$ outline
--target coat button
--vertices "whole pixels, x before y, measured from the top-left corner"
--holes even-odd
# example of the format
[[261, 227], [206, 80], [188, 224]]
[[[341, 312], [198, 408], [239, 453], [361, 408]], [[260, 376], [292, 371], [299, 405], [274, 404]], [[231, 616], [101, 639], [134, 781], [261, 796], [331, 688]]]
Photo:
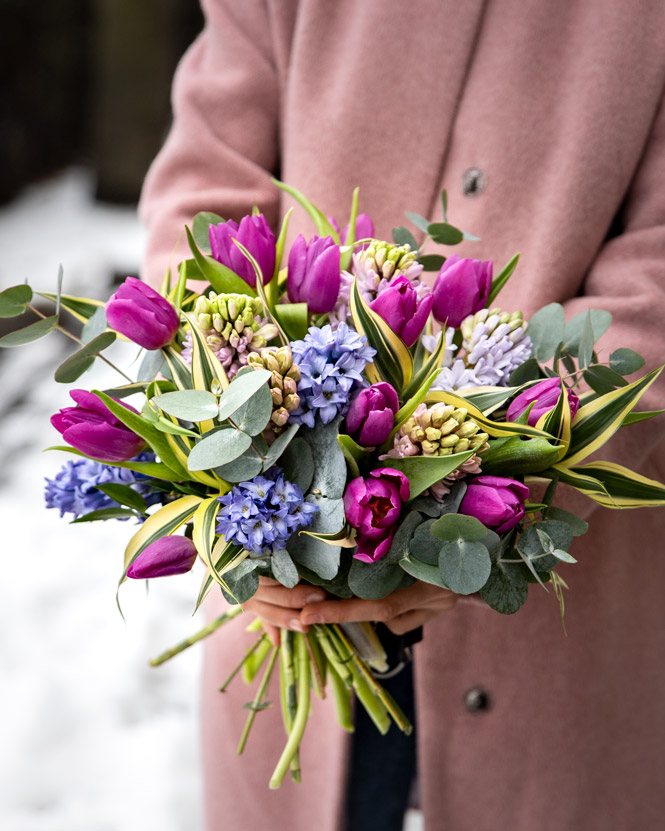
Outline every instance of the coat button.
[[483, 193], [487, 186], [487, 178], [484, 172], [480, 169], [475, 167], [471, 167], [464, 172], [462, 178], [462, 187], [464, 195], [471, 197], [477, 196]]
[[471, 688], [464, 693], [464, 705], [467, 711], [472, 713], [485, 712], [491, 708], [491, 697], [488, 691], [479, 685]]

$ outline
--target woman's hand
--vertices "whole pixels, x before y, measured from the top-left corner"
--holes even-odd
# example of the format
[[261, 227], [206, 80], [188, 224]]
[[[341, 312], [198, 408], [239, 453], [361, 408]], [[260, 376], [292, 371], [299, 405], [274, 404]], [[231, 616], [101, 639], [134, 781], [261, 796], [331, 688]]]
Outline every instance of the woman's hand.
[[345, 599], [329, 599], [317, 602], [306, 602], [300, 613], [300, 622], [306, 630], [310, 624], [372, 621], [383, 622], [395, 635], [401, 635], [424, 624], [436, 616], [449, 612], [455, 607], [459, 596], [448, 590], [418, 581], [411, 586], [394, 592], [381, 600]]
[[276, 581], [266, 577], [259, 577], [259, 587], [256, 593], [249, 600], [242, 604], [244, 609], [253, 613], [261, 619], [263, 626], [273, 645], [278, 646], [280, 641], [279, 628], [295, 630], [301, 632], [308, 632], [309, 626], [300, 621], [300, 613], [306, 604], [314, 604], [325, 599], [326, 595], [325, 590], [310, 585], [300, 584], [291, 589], [284, 587]]

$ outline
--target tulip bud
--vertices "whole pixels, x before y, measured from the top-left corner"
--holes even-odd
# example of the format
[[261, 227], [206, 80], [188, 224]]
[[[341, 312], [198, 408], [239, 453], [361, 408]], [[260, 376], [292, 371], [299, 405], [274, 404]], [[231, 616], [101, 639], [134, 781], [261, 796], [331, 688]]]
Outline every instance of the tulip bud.
[[348, 523], [358, 530], [357, 541], [357, 551], [354, 557], [368, 563], [374, 562], [386, 554], [395, 531], [396, 524], [400, 516], [403, 503], [410, 497], [410, 487], [407, 477], [402, 473], [392, 468], [380, 468], [371, 471], [369, 479], [358, 477], [350, 482], [344, 494], [344, 507]]
[[419, 300], [416, 290], [408, 278], [401, 276], [394, 279], [382, 293], [370, 304], [370, 308], [382, 317], [390, 327], [402, 340], [407, 347], [412, 346], [418, 338], [425, 326], [433, 304], [433, 296], [429, 294]]
[[179, 323], [178, 314], [172, 305], [147, 284], [135, 278], [128, 277], [106, 303], [106, 316], [110, 327], [146, 349], [155, 350], [167, 345], [173, 338], [178, 329]]
[[440, 270], [433, 287], [434, 302], [432, 312], [437, 320], [450, 326], [457, 328], [466, 317], [482, 309], [485, 305], [489, 296], [492, 279], [492, 262], [460, 257], [454, 254], [447, 258]]
[[474, 478], [468, 486], [459, 508], [459, 513], [475, 517], [488, 527], [499, 533], [503, 533], [513, 528], [525, 514], [525, 502], [530, 493], [528, 487], [516, 480], [500, 477], [487, 475]]
[[[561, 395], [561, 378], [547, 378], [538, 383], [519, 394], [510, 405], [506, 414], [506, 420], [515, 422], [524, 411], [533, 403], [533, 406], [529, 413], [528, 420], [528, 426], [535, 426], [541, 417], [555, 408]], [[579, 407], [579, 399], [576, 394], [568, 389], [568, 403], [572, 421]]]
[[146, 547], [131, 564], [127, 570], [127, 577], [134, 579], [145, 579], [186, 573], [192, 569], [197, 556], [197, 550], [194, 544], [189, 538], [182, 536], [165, 536], [155, 541]]
[[[65, 441], [88, 456], [102, 461], [113, 462], [127, 461], [141, 452], [145, 446], [144, 440], [124, 425], [106, 406], [96, 395], [84, 390], [71, 390], [70, 395], [78, 406], [63, 408], [51, 417], [51, 423], [62, 435]], [[134, 408], [122, 402], [118, 402], [127, 409], [136, 413]]]
[[391, 385], [385, 382], [379, 382], [366, 389], [361, 390], [351, 403], [346, 418], [346, 429], [357, 441], [362, 447], [375, 447], [387, 440], [393, 428], [395, 414], [399, 408], [399, 403], [397, 393]]
[[251, 263], [232, 240], [236, 239], [243, 245], [256, 261], [261, 271], [264, 285], [272, 279], [276, 260], [276, 243], [274, 235], [263, 215], [246, 216], [241, 219], [240, 225], [231, 220], [208, 227], [212, 257], [233, 271], [252, 287], [256, 288], [256, 274]]
[[314, 235], [308, 244], [301, 233], [294, 243], [289, 254], [287, 285], [288, 298], [294, 303], [307, 302], [310, 312], [321, 313], [330, 312], [334, 307], [339, 293], [340, 283], [340, 250], [331, 236], [320, 238]]

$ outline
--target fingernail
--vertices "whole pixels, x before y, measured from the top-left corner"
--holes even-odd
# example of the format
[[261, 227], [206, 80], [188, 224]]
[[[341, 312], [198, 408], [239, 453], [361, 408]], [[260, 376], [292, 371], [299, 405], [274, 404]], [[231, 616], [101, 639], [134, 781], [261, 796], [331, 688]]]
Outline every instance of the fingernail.
[[325, 598], [324, 594], [320, 592], [315, 592], [310, 594], [305, 598], [305, 602], [308, 603], [322, 602]]
[[294, 618], [289, 621], [289, 629], [297, 631], [303, 633], [305, 631], [303, 626], [298, 618]]

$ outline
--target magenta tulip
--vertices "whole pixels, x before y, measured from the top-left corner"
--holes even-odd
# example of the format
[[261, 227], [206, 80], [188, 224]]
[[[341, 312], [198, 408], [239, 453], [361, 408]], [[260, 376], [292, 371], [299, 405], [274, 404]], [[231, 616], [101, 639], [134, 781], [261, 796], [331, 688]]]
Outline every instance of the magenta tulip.
[[439, 321], [453, 327], [457, 328], [466, 317], [485, 307], [489, 296], [492, 280], [492, 261], [482, 261], [469, 258], [461, 258], [455, 254], [448, 257], [440, 270], [433, 287], [433, 315]]
[[346, 517], [349, 524], [358, 530], [356, 558], [368, 562], [373, 562], [385, 555], [389, 549], [396, 524], [400, 516], [403, 503], [409, 498], [410, 488], [407, 477], [402, 473], [392, 468], [380, 468], [370, 472], [370, 478], [365, 479], [358, 477], [349, 483], [344, 494], [344, 505]]
[[178, 315], [174, 307], [151, 287], [142, 281], [129, 276], [106, 303], [106, 317], [110, 327], [146, 349], [151, 350], [158, 349], [170, 343], [178, 329], [179, 323]]
[[340, 249], [331, 236], [320, 238], [314, 235], [308, 243], [301, 233], [294, 242], [289, 255], [288, 266], [287, 289], [289, 300], [294, 303], [307, 302], [310, 311], [316, 313], [328, 313], [334, 308], [339, 293], [340, 283]]
[[251, 263], [233, 241], [235, 239], [244, 246], [258, 264], [263, 276], [263, 284], [268, 283], [272, 279], [276, 260], [276, 243], [274, 235], [265, 218], [262, 214], [251, 216], [244, 216], [239, 225], [231, 219], [209, 227], [209, 235], [212, 257], [230, 269], [244, 280], [251, 288], [256, 288], [256, 274]]
[[[530, 405], [535, 402], [528, 415], [528, 426], [535, 426], [541, 417], [555, 408], [561, 395], [561, 380], [557, 378], [549, 378], [541, 381], [518, 395], [509, 406], [506, 415], [507, 421], [516, 421], [521, 414], [525, 412]], [[568, 390], [568, 402], [572, 421], [579, 407], [579, 398], [572, 391]]]
[[366, 389], [361, 390], [352, 401], [346, 416], [346, 430], [362, 447], [375, 447], [386, 441], [394, 425], [394, 417], [399, 408], [398, 396], [394, 388], [386, 382], [379, 382]]
[[[356, 216], [355, 231], [355, 241], [374, 238], [375, 231], [373, 222], [370, 216], [365, 213], [361, 213]], [[343, 231], [340, 230], [339, 226], [334, 217], [328, 217], [328, 220], [339, 235], [342, 244], [346, 244], [349, 237], [350, 227], [350, 222], [346, 225]], [[366, 243], [364, 247], [370, 243]]]
[[189, 538], [182, 536], [165, 536], [148, 545], [131, 564], [127, 570], [127, 577], [134, 579], [145, 579], [186, 573], [192, 569], [197, 557], [197, 550], [194, 544]]
[[[110, 462], [126, 461], [137, 455], [145, 446], [145, 441], [121, 422], [96, 395], [84, 390], [71, 390], [70, 395], [78, 406], [63, 408], [51, 417], [51, 423], [69, 444], [94, 459]], [[136, 410], [123, 402], [117, 402], [136, 414]]]
[[475, 517], [485, 525], [499, 533], [503, 533], [511, 529], [521, 520], [525, 512], [525, 501], [529, 495], [529, 488], [517, 480], [488, 475], [474, 478], [468, 486], [459, 508], [459, 513]]
[[419, 301], [417, 293], [410, 280], [402, 275], [392, 280], [387, 288], [379, 294], [375, 300], [370, 304], [370, 308], [383, 318], [394, 332], [399, 336], [407, 347], [412, 347], [424, 328], [431, 310], [434, 299], [429, 293]]

